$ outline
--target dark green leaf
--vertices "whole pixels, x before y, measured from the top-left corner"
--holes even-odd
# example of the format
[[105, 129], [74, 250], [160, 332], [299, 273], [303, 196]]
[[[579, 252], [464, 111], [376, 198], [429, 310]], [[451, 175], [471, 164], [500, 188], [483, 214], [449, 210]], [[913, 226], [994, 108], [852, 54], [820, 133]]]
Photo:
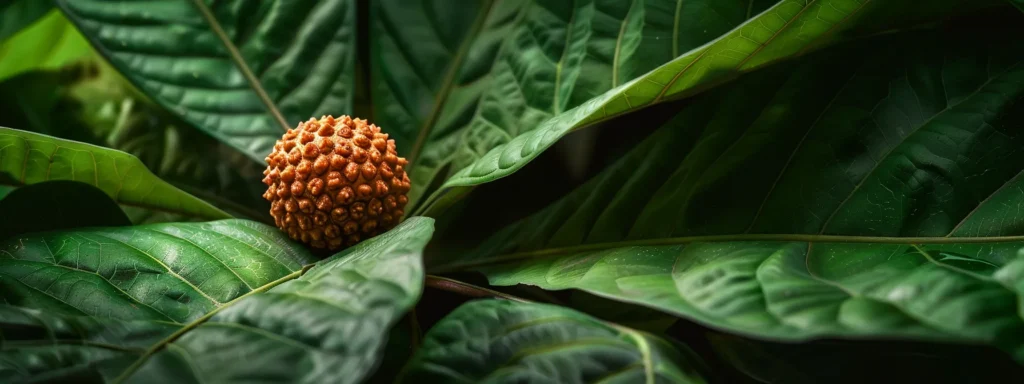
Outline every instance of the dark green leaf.
[[168, 336], [180, 328], [179, 324], [148, 320], [127, 321], [108, 318], [64, 315], [47, 311], [19, 308], [4, 304], [0, 308], [0, 333], [3, 337], [0, 341], [0, 381], [8, 383], [21, 382], [30, 377], [36, 382], [55, 382], [98, 383], [108, 381], [144, 353], [147, 347]]
[[252, 295], [222, 308], [208, 317], [187, 325], [182, 336], [166, 345], [154, 345], [161, 350], [149, 358], [143, 357], [137, 371], [127, 370], [131, 382], [151, 383], [163, 380], [178, 382], [184, 368], [190, 375], [184, 380], [198, 382], [247, 382], [255, 378], [265, 382], [310, 382], [357, 383], [374, 370], [383, 351], [390, 327], [418, 300], [423, 284], [421, 253], [432, 233], [432, 219], [413, 217], [388, 232], [360, 244], [321, 263], [300, 278], [286, 282], [264, 293]]
[[[122, 345], [130, 343], [119, 335], [135, 332], [159, 319], [172, 322], [174, 333], [163, 332], [128, 352], [131, 358], [78, 369], [105, 381], [156, 382], [325, 382], [338, 383], [357, 382], [373, 371], [384, 348], [390, 327], [418, 300], [423, 284], [421, 253], [432, 232], [432, 219], [413, 217], [388, 232], [312, 266], [309, 254], [275, 229], [256, 223], [234, 220], [197, 224], [170, 224], [65, 233], [46, 238], [21, 240], [27, 246], [11, 260], [0, 263], [1, 282], [21, 285], [19, 289], [4, 288], [0, 293], [17, 292], [18, 296], [4, 298], [8, 303], [46, 309], [50, 314], [65, 314], [63, 319], [81, 319], [73, 314], [89, 314], [105, 320], [88, 320], [116, 326], [107, 344]], [[35, 349], [19, 348], [6, 352], [27, 357], [18, 361], [0, 361], [0, 372], [9, 372], [30, 357], [48, 355], [81, 342], [61, 339], [57, 344]], [[48, 360], [44, 367], [60, 380], [79, 360]], [[108, 317], [152, 321], [146, 322], [118, 323], [104, 319]], [[21, 378], [39, 378], [44, 369], [24, 373]], [[39, 332], [29, 339], [45, 341], [47, 332]], [[97, 360], [101, 357], [83, 355], [82, 359]], [[41, 243], [58, 252], [51, 253]]]
[[53, 4], [48, 1], [26, 0], [5, 0], [0, 6], [0, 43], [36, 21], [42, 17], [53, 8]]
[[353, 0], [264, 1], [260, 2], [238, 0], [225, 2], [191, 1], [135, 1], [59, 0], [58, 4], [104, 56], [128, 78], [154, 100], [204, 131], [239, 150], [255, 161], [262, 162], [274, 143], [287, 129], [308, 118], [325, 114], [339, 115], [351, 112], [354, 56], [355, 12]]
[[721, 35], [771, 4], [765, 1], [676, 1], [672, 0], [624, 1], [614, 0], [537, 2], [528, 0], [472, 2], [455, 8], [440, 0], [412, 4], [399, 1], [373, 2], [372, 37], [375, 120], [388, 132], [392, 132], [398, 147], [412, 162], [410, 178], [416, 185], [410, 196], [412, 207], [435, 179], [443, 180], [466, 167], [493, 148], [535, 129], [541, 123]]
[[[409, 197], [417, 212], [440, 212], [472, 187], [514, 173], [571, 130], [665, 100], [688, 96], [767, 64], [795, 56], [844, 36], [849, 29], [879, 30], [901, 25], [906, 15], [938, 13], [937, 19], [957, 10], [955, 1], [934, 2], [925, 7], [856, 0], [783, 0], [757, 15], [752, 2], [687, 9], [675, 7], [685, 2], [609, 2], [607, 10], [598, 2], [579, 2], [574, 11], [566, 9], [554, 12], [534, 3], [518, 6], [499, 2], [487, 14], [481, 48], [470, 47], [471, 58], [488, 57], [481, 71], [478, 64], [449, 68], [449, 79], [457, 79], [459, 88], [443, 83], [432, 113], [420, 133], [426, 139], [421, 156], [414, 145], [410, 178], [421, 187]], [[683, 9], [693, 13], [696, 21], [679, 34], [675, 27], [682, 25]], [[666, 9], [678, 9], [674, 23], [662, 19]], [[439, 177], [445, 181], [438, 191], [428, 191], [426, 187]], [[501, 45], [489, 44], [491, 34], [502, 35]], [[405, 109], [422, 110], [422, 101]], [[426, 202], [419, 202], [421, 193], [431, 193]], [[686, 52], [674, 59], [667, 52]], [[653, 61], [650, 52], [664, 52]], [[730, 10], [718, 15], [717, 6]], [[706, 36], [694, 32], [708, 29]], [[755, 16], [740, 25], [746, 16]]]
[[995, 344], [1024, 363], [1024, 321], [1018, 311], [1024, 260], [1021, 256], [1023, 218], [1015, 208], [1023, 203], [1024, 137], [1019, 128], [1024, 121], [1024, 51], [1019, 24], [1007, 29], [928, 31], [887, 36], [827, 51], [801, 65], [773, 68], [700, 98], [611, 168], [560, 201], [491, 238], [469, 264], [519, 261], [486, 270], [495, 285], [526, 283], [549, 289], [581, 288], [603, 296], [647, 305], [737, 333], [790, 340], [824, 337], [894, 337]]
[[[52, 11], [0, 44], [0, 81], [20, 73], [36, 69], [55, 69], [89, 56], [91, 51], [86, 40], [58, 11]], [[40, 15], [53, 5], [48, 1], [22, 0], [7, 6], [0, 5], [0, 41], [4, 38], [8, 28], [19, 28], [26, 25], [28, 18]]]
[[155, 213], [206, 219], [231, 217], [215, 207], [180, 190], [156, 177], [135, 157], [125, 153], [82, 143], [6, 128], [0, 127], [0, 185], [16, 187], [52, 180], [67, 180], [84, 182], [99, 188], [129, 211], [129, 216], [141, 217], [138, 212], [150, 214]]
[[460, 307], [443, 319], [427, 333], [423, 346], [405, 368], [398, 382], [478, 383], [521, 382], [703, 383], [700, 360], [687, 350], [678, 350], [671, 344], [650, 334], [603, 322], [576, 311], [557, 306], [492, 299], [472, 301]]
[[0, 126], [10, 127], [64, 139], [98, 144], [90, 141], [91, 131], [81, 120], [77, 111], [78, 106], [66, 101], [69, 88], [80, 82], [87, 81], [88, 76], [85, 63], [81, 62], [56, 70], [35, 70], [19, 74], [0, 82]]
[[49, 231], [85, 227], [114, 226], [130, 226], [132, 223], [116, 202], [112, 200], [101, 190], [89, 184], [74, 181], [56, 180], [39, 183], [16, 189], [0, 200], [0, 218], [5, 218], [0, 224], [0, 239], [7, 239], [13, 236], [33, 232]]

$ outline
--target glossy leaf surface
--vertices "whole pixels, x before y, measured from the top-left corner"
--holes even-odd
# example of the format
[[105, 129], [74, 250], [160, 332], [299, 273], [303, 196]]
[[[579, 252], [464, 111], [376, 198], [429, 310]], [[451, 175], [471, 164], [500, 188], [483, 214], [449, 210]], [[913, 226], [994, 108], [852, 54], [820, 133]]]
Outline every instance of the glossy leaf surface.
[[[460, 93], [441, 92], [432, 114], [443, 126], [428, 125], [418, 133], [424, 138], [423, 154], [412, 151], [412, 180], [425, 187], [439, 177], [445, 180], [439, 191], [418, 190], [431, 194], [416, 211], [436, 214], [467, 191], [469, 187], [504, 177], [519, 169], [572, 130], [661, 101], [688, 96], [765, 65], [799, 55], [843, 37], [848, 30], [879, 31], [905, 24], [903, 19], [919, 14], [938, 15], [957, 11], [956, 2], [941, 1], [921, 7], [855, 0], [828, 0], [818, 1], [784, 0], [773, 5], [762, 2], [718, 2], [682, 7], [683, 2], [576, 2], [577, 9], [554, 11], [526, 1], [520, 8], [507, 2], [495, 3], [481, 23], [485, 43], [487, 32], [510, 36], [499, 46], [470, 47], [468, 52], [492, 58], [490, 71], [450, 68], [450, 79], [463, 72], [475, 74], [464, 88], [451, 86]], [[658, 20], [675, 7], [674, 21]], [[710, 30], [707, 35], [694, 33], [698, 30]], [[650, 52], [662, 52], [655, 60]], [[418, 203], [420, 196], [413, 195], [410, 199]], [[717, 7], [729, 9], [718, 14]], [[454, 103], [443, 102], [454, 97]]]
[[194, 320], [244, 294], [300, 269], [316, 260], [307, 250], [292, 242], [276, 228], [253, 222], [233, 219], [201, 223], [173, 223], [34, 234], [7, 240], [0, 247], [0, 274], [4, 287], [0, 293], [7, 304], [44, 310], [54, 313], [108, 317], [126, 320], [157, 320], [183, 323]]
[[1004, 30], [904, 33], [831, 49], [801, 64], [772, 68], [698, 99], [619, 162], [564, 199], [494, 236], [467, 265], [507, 261], [505, 266], [484, 268], [495, 285], [526, 283], [549, 289], [581, 288], [603, 296], [647, 305], [734, 332], [790, 340], [824, 337], [904, 337], [997, 345], [1024, 362], [1024, 323], [1017, 310], [1022, 287], [1021, 217], [1013, 207], [1020, 206], [1024, 110], [1019, 104], [1024, 92], [1024, 46]]
[[[79, 350], [74, 345], [84, 344], [72, 338], [34, 349], [29, 344], [49, 341], [44, 331], [4, 352], [22, 358], [3, 361], [0, 372], [29, 372], [24, 378], [71, 379], [62, 372], [77, 372], [99, 382], [250, 382], [256, 377], [262, 382], [357, 382], [373, 371], [383, 350], [390, 327], [419, 299], [423, 278], [421, 253], [432, 232], [432, 219], [412, 217], [388, 233], [377, 236], [313, 266], [303, 248], [285, 240], [277, 230], [256, 223], [234, 220], [197, 224], [163, 224], [124, 229], [71, 232], [53, 235], [86, 239], [104, 237], [138, 247], [155, 244], [149, 258], [108, 245], [101, 258], [59, 252], [51, 258], [67, 265], [51, 267], [54, 272], [64, 271], [43, 291], [50, 299], [6, 301], [44, 310], [60, 318], [58, 325], [83, 323], [97, 326], [107, 345], [120, 346], [119, 354]], [[47, 278], [47, 270], [20, 277], [15, 275], [28, 271], [26, 264], [46, 266], [46, 261], [29, 260], [30, 256], [14, 252], [15, 260], [0, 265], [0, 272], [30, 286]], [[88, 285], [123, 291], [120, 298], [84, 289]], [[77, 352], [77, 359], [43, 359], [62, 351]], [[0, 324], [22, 320], [16, 315], [0, 311]], [[147, 311], [116, 307], [136, 299], [137, 308], [150, 303]], [[43, 257], [45, 250], [27, 240], [25, 249]], [[164, 263], [170, 270], [147, 271], [153, 263]], [[137, 342], [128, 336], [142, 333], [152, 337]], [[83, 360], [97, 363], [75, 369]], [[68, 269], [82, 271], [78, 276], [67, 273]], [[111, 268], [122, 270], [110, 276]]]
[[698, 368], [701, 363], [691, 352], [677, 350], [675, 345], [649, 334], [603, 322], [571, 309], [550, 305], [498, 300], [476, 300], [463, 305], [444, 318], [428, 332], [422, 347], [405, 369], [399, 382], [493, 383], [514, 382], [687, 383], [705, 383]]
[[621, 1], [616, 0], [539, 2], [514, 0], [469, 2], [461, 7], [452, 7], [445, 1], [428, 1], [412, 4], [400, 1], [374, 2], [372, 31], [373, 69], [375, 118], [386, 131], [393, 132], [400, 151], [412, 161], [410, 178], [416, 185], [411, 196], [414, 205], [436, 177], [443, 180], [466, 167], [492, 149], [536, 129], [541, 123], [719, 36], [771, 4], [765, 1], [677, 1], [671, 0]]
[[354, 55], [355, 19], [354, 0], [263, 1], [131, 1], [61, 0], [57, 3], [105, 57], [151, 98], [202, 130], [241, 151], [257, 162], [262, 162], [277, 139], [300, 121], [326, 114], [351, 114]]
[[128, 210], [139, 209], [149, 212], [164, 213], [192, 218], [217, 219], [231, 217], [222, 211], [203, 201], [180, 190], [156, 177], [135, 157], [122, 152], [68, 140], [64, 140], [28, 132], [0, 127], [0, 184], [15, 187], [52, 180], [68, 180], [88, 183], [100, 189]]
[[148, 320], [129, 321], [98, 317], [72, 316], [40, 310], [20, 308], [4, 304], [0, 306], [0, 331], [4, 336], [0, 343], [0, 382], [23, 382], [30, 377], [37, 381], [57, 381], [83, 383], [100, 383], [109, 381], [119, 370], [125, 368], [144, 353], [147, 347], [170, 335], [181, 326], [173, 323]]

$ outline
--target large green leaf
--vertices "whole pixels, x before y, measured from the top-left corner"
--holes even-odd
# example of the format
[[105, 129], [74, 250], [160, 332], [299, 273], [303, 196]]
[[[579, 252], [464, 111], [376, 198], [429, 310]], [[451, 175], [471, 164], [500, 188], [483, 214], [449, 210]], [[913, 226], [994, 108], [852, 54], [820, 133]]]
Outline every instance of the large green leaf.
[[355, 12], [353, 0], [255, 1], [136, 1], [58, 0], [58, 4], [104, 56], [136, 85], [153, 99], [204, 131], [261, 162], [286, 129], [313, 116], [351, 113], [354, 62]]
[[[91, 55], [91, 51], [86, 40], [59, 12], [54, 10], [0, 44], [0, 81], [20, 73], [35, 69], [56, 69]], [[48, 1], [19, 1], [5, 7], [0, 4], [0, 41], [7, 28], [15, 28], [27, 19], [36, 16], [38, 12], [47, 10], [53, 5]], [[47, 9], [37, 9], [43, 6]]]
[[700, 360], [691, 352], [652, 335], [601, 321], [567, 308], [549, 305], [490, 299], [473, 301], [463, 305], [444, 318], [427, 333], [423, 346], [405, 368], [398, 382], [490, 383], [510, 382], [703, 383]]
[[[764, 65], [798, 55], [842, 37], [851, 29], [867, 33], [921, 21], [917, 14], [939, 17], [959, 11], [957, 1], [932, 2], [925, 6], [854, 0], [783, 0], [755, 16], [761, 2], [710, 6], [682, 7], [683, 2], [628, 3], [617, 1], [610, 11], [589, 2], [578, 2], [576, 12], [554, 12], [531, 3], [519, 7], [505, 2], [494, 4], [483, 24], [486, 32], [495, 23], [495, 34], [507, 35], [500, 46], [485, 44], [480, 48], [468, 48], [472, 58], [489, 57], [482, 68], [472, 61], [464, 68], [450, 67], [448, 79], [458, 78], [458, 88], [445, 84], [440, 87], [435, 108], [423, 128], [418, 132], [426, 137], [422, 155], [413, 149], [411, 177], [420, 187], [410, 197], [418, 212], [437, 213], [475, 185], [491, 181], [518, 170], [571, 130], [662, 101], [687, 96]], [[437, 177], [445, 181], [437, 192], [425, 190]], [[692, 12], [696, 19], [683, 24], [684, 12]], [[731, 9], [719, 17], [717, 7]], [[673, 59], [667, 52], [686, 52]], [[431, 193], [424, 203], [418, 193]], [[663, 20], [673, 14], [675, 22]], [[654, 60], [650, 52], [661, 52]], [[737, 26], [744, 18], [753, 15], [749, 20]], [[423, 109], [423, 101], [413, 105]]]
[[[390, 327], [418, 300], [423, 282], [421, 253], [432, 232], [432, 219], [410, 218], [394, 229], [313, 266], [304, 248], [287, 240], [278, 230], [251, 222], [235, 220], [196, 224], [169, 224], [60, 233], [25, 242], [24, 251], [14, 251], [15, 260], [0, 263], [0, 274], [28, 288], [0, 290], [19, 293], [37, 300], [4, 297], [8, 303], [44, 310], [58, 321], [3, 352], [22, 358], [0, 360], [0, 372], [19, 372], [18, 379], [43, 378], [69, 380], [72, 372], [100, 382], [252, 382], [357, 382], [373, 371], [383, 350]], [[102, 325], [96, 332], [86, 328], [68, 338], [54, 338], [63, 331], [57, 327], [80, 323]], [[24, 315], [0, 311], [0, 325], [19, 321]], [[93, 334], [102, 333], [104, 348], [90, 348]], [[145, 331], [149, 337], [140, 342], [130, 338]], [[54, 255], [38, 242], [57, 250]], [[66, 359], [46, 357], [68, 354]]]
[[0, 185], [15, 187], [51, 180], [70, 180], [88, 183], [104, 191], [127, 211], [142, 211], [133, 217], [147, 217], [156, 214], [205, 219], [217, 219], [231, 217], [215, 207], [180, 190], [156, 177], [135, 157], [125, 153], [82, 143], [6, 128], [0, 127]]
[[463, 267], [507, 261], [508, 265], [483, 268], [495, 285], [526, 283], [549, 289], [579, 288], [607, 297], [648, 305], [713, 326], [748, 335], [794, 340], [822, 337], [905, 337], [994, 344], [1024, 363], [1024, 321], [1018, 308], [1024, 290], [1023, 217], [1016, 208], [1024, 203], [1023, 152], [1024, 45], [1019, 24], [976, 32], [965, 30], [927, 31], [889, 36], [827, 51], [799, 66], [772, 68], [698, 99], [619, 162], [559, 202], [493, 236]]
[[410, 178], [415, 185], [410, 197], [414, 205], [434, 179], [444, 180], [494, 148], [530, 131], [548, 119], [574, 107], [732, 29], [770, 4], [766, 1], [595, 0], [543, 2], [528, 0], [471, 2], [456, 8], [443, 1], [426, 1], [414, 5], [399, 1], [374, 2], [371, 39], [375, 120], [395, 137], [398, 147], [412, 162]]

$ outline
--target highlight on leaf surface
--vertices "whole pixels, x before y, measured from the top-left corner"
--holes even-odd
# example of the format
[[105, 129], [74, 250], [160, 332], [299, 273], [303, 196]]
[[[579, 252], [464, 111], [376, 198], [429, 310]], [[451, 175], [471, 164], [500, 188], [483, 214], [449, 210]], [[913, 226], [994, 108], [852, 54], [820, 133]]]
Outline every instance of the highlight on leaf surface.
[[426, 335], [423, 345], [399, 377], [399, 383], [437, 382], [444, 383], [514, 382], [660, 383], [705, 383], [705, 367], [699, 357], [686, 347], [647, 333], [604, 322], [571, 309], [552, 305], [493, 299], [482, 299], [465, 303], [436, 324]]
[[611, 166], [553, 204], [498, 232], [462, 260], [462, 268], [483, 271], [494, 285], [530, 284], [546, 289], [582, 289], [601, 296], [644, 305], [731, 332], [759, 338], [805, 341], [818, 338], [903, 338], [996, 346], [1024, 364], [1024, 322], [1019, 311], [1024, 261], [1021, 214], [1024, 163], [1021, 98], [1024, 94], [1024, 47], [1020, 25], [1004, 29], [982, 27], [893, 33], [828, 50], [802, 61], [764, 70], [691, 100], [671, 120]]
[[[185, 192], [159, 178], [150, 171], [136, 157], [123, 152], [97, 146], [9, 128], [0, 127], [0, 185], [16, 188], [27, 185], [53, 180], [66, 180], [83, 182], [98, 188], [119, 203], [126, 212], [138, 211], [162, 214], [166, 217], [182, 220], [205, 220], [230, 218], [228, 214], [208, 203]], [[147, 219], [150, 215], [136, 215]]]
[[319, 262], [300, 244], [290, 241], [272, 226], [241, 220], [103, 228], [40, 234], [0, 243], [0, 319], [1, 340], [0, 379], [4, 381], [113, 382], [143, 383], [164, 382], [252, 382], [253, 376], [264, 382], [356, 383], [372, 373], [384, 349], [390, 328], [418, 301], [423, 285], [421, 253], [433, 231], [433, 219], [413, 216], [392, 230]]
[[[1024, 382], [1024, 214], [1024, 55], [1020, 1], [722, 0], [376, 0], [12, 0], [0, 5], [0, 126], [0, 132], [0, 382], [194, 383], [561, 382], [617, 383], [971, 381], [1006, 375], [1006, 382]], [[550, 303], [529, 304], [513, 293]]]

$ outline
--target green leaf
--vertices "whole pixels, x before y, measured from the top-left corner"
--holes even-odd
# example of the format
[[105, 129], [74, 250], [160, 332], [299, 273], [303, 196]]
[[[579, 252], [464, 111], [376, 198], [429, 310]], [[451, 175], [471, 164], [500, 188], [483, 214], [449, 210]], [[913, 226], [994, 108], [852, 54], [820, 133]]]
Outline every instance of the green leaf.
[[53, 4], [48, 1], [24, 0], [6, 0], [0, 6], [0, 43], [42, 17], [53, 8]]
[[[55, 69], [90, 56], [92, 52], [86, 40], [59, 12], [54, 10], [7, 40], [0, 44], [0, 81], [23, 72], [35, 69]], [[43, 6], [51, 7], [49, 1], [30, 1], [18, 1], [12, 6], [18, 9], [0, 8], [0, 40], [4, 37], [5, 30], [9, 25], [14, 28], [20, 25], [16, 22], [9, 23], [8, 18], [25, 20], [41, 10], [32, 8]]]
[[703, 383], [700, 360], [687, 349], [679, 350], [671, 343], [649, 334], [604, 322], [567, 308], [543, 304], [527, 303], [491, 299], [473, 301], [463, 305], [444, 318], [427, 333], [423, 346], [405, 368], [398, 382], [436, 382], [459, 383], [500, 382], [528, 382]]
[[[570, 131], [634, 110], [667, 100], [689, 96], [768, 64], [796, 56], [846, 36], [845, 32], [863, 30], [874, 32], [902, 25], [905, 18], [920, 13], [940, 18], [960, 10], [954, 1], [933, 2], [926, 7], [865, 0], [783, 0], [704, 45], [679, 51], [686, 53], [628, 82], [612, 81], [609, 87], [579, 88], [587, 92], [586, 101], [567, 111], [545, 109], [554, 95], [549, 76], [534, 67], [555, 67], [549, 61], [539, 60], [518, 63], [532, 56], [508, 48], [503, 51], [516, 58], [500, 66], [510, 72], [488, 85], [477, 112], [460, 115], [474, 117], [463, 130], [452, 133], [435, 131], [431, 135], [444, 135], [444, 140], [430, 145], [422, 160], [413, 164], [411, 179], [421, 183], [432, 181], [434, 174], [450, 166], [442, 186], [414, 211], [436, 214], [464, 194], [473, 186], [507, 176], [521, 168]], [[520, 33], [506, 40], [508, 44], [544, 45], [531, 34], [534, 28], [526, 25]], [[587, 79], [601, 76], [585, 66]], [[620, 41], [615, 52], [630, 46]], [[646, 52], [646, 48], [638, 48], [635, 52]], [[625, 23], [622, 30], [633, 24]]]
[[[130, 377], [131, 382], [149, 383], [180, 376], [180, 369], [186, 369], [197, 382], [245, 382], [253, 378], [268, 382], [316, 382], [349, 383], [358, 382], [374, 370], [384, 350], [389, 329], [417, 302], [422, 290], [423, 278], [421, 254], [432, 233], [432, 219], [413, 217], [388, 232], [366, 241], [321, 263], [300, 278], [286, 282], [262, 294], [252, 294], [222, 308], [183, 328], [178, 339], [154, 345], [159, 351], [150, 357], [144, 356], [137, 364], [138, 372], [129, 367], [121, 377]], [[240, 359], [248, 364], [236, 364]]]
[[133, 224], [116, 202], [112, 200], [101, 190], [91, 185], [81, 182], [62, 180], [55, 180], [35, 184], [16, 189], [0, 200], [0, 217], [11, 218], [0, 223], [0, 239], [7, 239], [13, 236], [33, 232], [64, 230], [83, 227], [118, 226], [129, 226]]
[[109, 381], [118, 370], [126, 367], [143, 354], [147, 347], [170, 335], [181, 326], [174, 323], [142, 320], [128, 321], [107, 318], [65, 315], [39, 310], [20, 308], [0, 303], [0, 332], [4, 336], [0, 343], [0, 382], [21, 382], [30, 377], [36, 382], [56, 382], [97, 383]]
[[[432, 232], [432, 219], [413, 217], [388, 232], [361, 243], [314, 266], [308, 253], [274, 228], [251, 222], [234, 220], [197, 224], [170, 224], [61, 233], [47, 239], [51, 249], [61, 246], [55, 256], [37, 245], [32, 255], [14, 253], [16, 262], [3, 259], [0, 270], [5, 276], [24, 273], [21, 278], [36, 287], [49, 276], [51, 283], [31, 293], [63, 300], [65, 308], [54, 308], [52, 303], [31, 302], [71, 324], [82, 321], [82, 312], [95, 316], [86, 320], [109, 325], [107, 345], [134, 345], [114, 361], [90, 364], [77, 370], [113, 382], [250, 382], [256, 377], [262, 382], [357, 382], [373, 371], [384, 348], [390, 327], [418, 300], [424, 282], [420, 255]], [[44, 357], [83, 344], [74, 339], [62, 339], [41, 348], [19, 347], [4, 352], [27, 357], [21, 360], [36, 363]], [[21, 369], [23, 379], [37, 379], [45, 375], [67, 381], [66, 375], [78, 361], [50, 359], [34, 370]], [[134, 343], [121, 337], [153, 326], [162, 319], [173, 323], [172, 332], [150, 332], [144, 343]], [[18, 263], [50, 264], [57, 260], [51, 273], [33, 272]], [[1, 360], [0, 372], [15, 370], [20, 361]], [[57, 332], [37, 332], [31, 340], [40, 344]], [[136, 299], [136, 311], [122, 311], [116, 306], [129, 304]], [[99, 360], [104, 356], [81, 354], [79, 360]], [[118, 297], [97, 296], [94, 286]], [[150, 246], [150, 258], [138, 250]], [[113, 321], [118, 318], [135, 320], [130, 324]], [[7, 322], [0, 311], [0, 324]], [[80, 312], [76, 317], [69, 308]]]
[[[699, 98], [620, 161], [560, 201], [491, 237], [461, 268], [479, 265], [496, 285], [527, 283], [550, 289], [580, 288], [598, 295], [650, 306], [732, 332], [787, 341], [824, 337], [896, 337], [995, 345], [1024, 363], [1024, 321], [1017, 310], [1024, 291], [1023, 217], [1013, 208], [1023, 203], [1024, 137], [1018, 129], [1024, 121], [1024, 45], [1016, 28], [1006, 29], [925, 31], [887, 36], [828, 50], [797, 66], [775, 67]], [[508, 265], [483, 267], [503, 261]]]
[[340, 115], [351, 112], [354, 69], [355, 8], [353, 0], [323, 0], [254, 2], [239, 0], [223, 2], [191, 1], [135, 1], [59, 0], [58, 5], [105, 57], [139, 88], [157, 102], [197, 127], [242, 152], [255, 161], [262, 162], [280, 135], [300, 121], [326, 114]]
[[[193, 128], [137, 94], [115, 70], [97, 57], [80, 65], [65, 67], [58, 71], [35, 71], [19, 75], [0, 83], [0, 126], [8, 126], [120, 150], [134, 155], [160, 178], [236, 216], [270, 222], [269, 204], [262, 196], [266, 187], [259, 182], [263, 168], [232, 148]], [[134, 210], [133, 217], [137, 223], [185, 221], [196, 218]]]
[[683, 1], [667, 0], [544, 2], [517, 0], [471, 2], [455, 8], [443, 1], [429, 1], [415, 4], [399, 1], [373, 1], [371, 35], [373, 96], [376, 122], [394, 137], [399, 151], [411, 159], [411, 208], [436, 178], [439, 182], [467, 166], [493, 148], [534, 129], [538, 124], [662, 64], [730, 30], [768, 5], [765, 1]]
[[64, 314], [109, 317], [124, 320], [157, 320], [183, 323], [195, 320], [228, 302], [312, 263], [317, 259], [274, 227], [249, 221], [231, 219], [201, 223], [168, 223], [127, 227], [99, 228], [37, 234], [6, 240], [0, 244], [0, 285], [0, 297], [4, 303]]
[[16, 187], [52, 180], [67, 180], [84, 182], [102, 190], [127, 210], [140, 210], [146, 213], [164, 213], [188, 217], [207, 219], [217, 219], [229, 217], [226, 213], [180, 190], [156, 177], [135, 157], [121, 152], [91, 145], [7, 128], [0, 127], [0, 185]]

